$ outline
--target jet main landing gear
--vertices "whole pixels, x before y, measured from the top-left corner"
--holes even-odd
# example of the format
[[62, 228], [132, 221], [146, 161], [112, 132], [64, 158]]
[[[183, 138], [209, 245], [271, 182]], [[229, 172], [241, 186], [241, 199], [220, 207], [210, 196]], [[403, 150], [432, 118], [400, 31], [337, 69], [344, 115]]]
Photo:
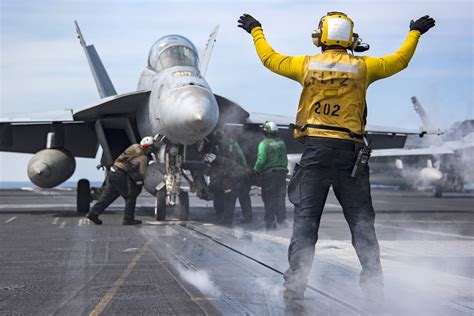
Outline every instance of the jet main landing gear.
[[91, 192], [90, 183], [87, 179], [80, 179], [77, 184], [77, 194], [76, 198], [77, 210], [78, 212], [83, 214], [89, 212], [90, 206], [90, 204], [92, 200]]

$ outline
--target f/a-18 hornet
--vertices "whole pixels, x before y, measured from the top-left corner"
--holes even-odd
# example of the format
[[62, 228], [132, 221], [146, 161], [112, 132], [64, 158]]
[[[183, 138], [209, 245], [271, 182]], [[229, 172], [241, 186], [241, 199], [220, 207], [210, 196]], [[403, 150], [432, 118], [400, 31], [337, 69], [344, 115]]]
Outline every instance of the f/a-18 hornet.
[[[83, 47], [101, 99], [97, 103], [81, 109], [40, 113], [27, 119], [23, 116], [0, 118], [0, 151], [34, 154], [27, 167], [29, 179], [38, 187], [51, 188], [59, 185], [71, 177], [75, 169], [75, 157], [95, 158], [99, 145], [102, 149], [101, 165], [107, 169], [124, 149], [142, 137], [153, 135], [160, 150], [153, 163], [149, 165], [144, 182], [146, 191], [156, 196], [155, 217], [159, 220], [165, 220], [167, 206], [177, 206], [180, 220], [187, 220], [189, 215], [189, 199], [181, 184], [183, 177], [190, 185], [190, 189], [206, 200], [211, 198], [203, 171], [203, 150], [206, 138], [218, 125], [227, 128], [241, 144], [250, 164], [254, 162], [261, 135], [259, 126], [266, 120], [276, 121], [280, 129], [278, 134], [286, 140], [289, 154], [301, 153], [302, 145], [292, 139], [289, 124], [294, 121], [293, 117], [256, 113], [250, 114], [237, 104], [214, 93], [204, 78], [217, 34], [217, 26], [200, 55], [192, 42], [180, 35], [170, 35], [162, 37], [152, 45], [148, 58], [148, 63], [140, 77], [137, 91], [118, 95], [93, 45], [87, 45], [76, 22], [76, 29], [79, 40]], [[374, 148], [386, 148], [403, 147], [407, 135], [420, 132], [380, 127], [367, 127], [368, 135]], [[89, 180], [80, 179], [77, 188], [77, 206], [79, 212], [87, 212], [92, 198]]]

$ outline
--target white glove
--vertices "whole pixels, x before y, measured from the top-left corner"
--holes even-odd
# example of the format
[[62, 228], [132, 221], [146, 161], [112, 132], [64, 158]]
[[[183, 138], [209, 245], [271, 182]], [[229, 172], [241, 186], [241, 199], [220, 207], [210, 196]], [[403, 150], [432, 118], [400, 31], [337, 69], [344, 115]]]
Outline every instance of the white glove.
[[204, 155], [204, 161], [209, 163], [210, 164], [211, 164], [216, 160], [217, 156], [215, 154], [211, 153], [208, 153]]

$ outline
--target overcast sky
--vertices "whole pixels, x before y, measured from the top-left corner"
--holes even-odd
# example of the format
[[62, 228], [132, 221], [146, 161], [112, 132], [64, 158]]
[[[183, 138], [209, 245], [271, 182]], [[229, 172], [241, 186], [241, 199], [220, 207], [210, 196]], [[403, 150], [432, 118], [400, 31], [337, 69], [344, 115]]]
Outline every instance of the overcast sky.
[[[471, 0], [463, 1], [336, 1], [332, 0], [294, 1], [122, 1], [77, 0], [48, 1], [1, 0], [1, 56], [0, 116], [15, 112], [40, 112], [83, 107], [99, 97], [84, 55], [75, 33], [74, 20], [78, 20], [87, 44], [94, 44], [118, 92], [123, 93], [136, 90], [139, 75], [145, 66], [149, 48], [159, 37], [169, 34], [180, 34], [189, 38], [198, 47], [204, 46], [211, 31], [219, 23], [220, 29], [206, 78], [214, 92], [230, 98], [250, 111], [294, 115], [301, 88], [297, 83], [272, 73], [262, 66], [256, 55], [250, 35], [235, 26], [240, 13], [250, 13], [262, 23], [267, 39], [276, 51], [289, 55], [317, 54], [318, 49], [312, 45], [310, 35], [322, 15], [329, 11], [344, 11], [355, 21], [355, 30], [372, 47], [366, 54], [372, 56], [381, 56], [395, 52], [406, 37], [410, 20], [428, 14], [436, 18], [436, 27], [421, 37], [417, 50], [408, 68], [395, 76], [375, 83], [370, 87], [367, 96], [370, 124], [418, 128], [420, 123], [412, 108], [410, 97], [416, 95], [437, 125], [445, 129], [456, 121], [473, 118], [473, 5]], [[0, 181], [27, 181], [26, 166], [32, 155], [0, 153]], [[102, 173], [94, 170], [98, 160], [80, 159], [72, 181], [80, 178], [101, 179]]]

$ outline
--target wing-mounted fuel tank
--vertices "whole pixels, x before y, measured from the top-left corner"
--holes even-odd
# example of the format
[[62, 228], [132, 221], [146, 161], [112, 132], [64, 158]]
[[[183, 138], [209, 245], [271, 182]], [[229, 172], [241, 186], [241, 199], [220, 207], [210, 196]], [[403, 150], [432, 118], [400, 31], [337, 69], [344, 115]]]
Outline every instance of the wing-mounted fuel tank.
[[75, 170], [76, 164], [74, 157], [69, 151], [63, 148], [57, 149], [45, 149], [40, 151], [34, 155], [28, 164], [27, 171], [30, 181], [37, 186], [43, 188], [52, 188], [62, 183], [71, 177]]

